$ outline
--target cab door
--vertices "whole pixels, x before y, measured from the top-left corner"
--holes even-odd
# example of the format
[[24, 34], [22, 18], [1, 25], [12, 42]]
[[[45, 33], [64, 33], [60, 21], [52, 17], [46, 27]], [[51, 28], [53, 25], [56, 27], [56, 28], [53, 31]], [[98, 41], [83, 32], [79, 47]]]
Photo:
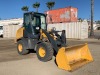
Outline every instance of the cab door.
[[29, 35], [32, 35], [32, 29], [30, 23], [30, 14], [24, 14], [24, 20], [23, 27], [25, 28], [24, 33], [24, 37], [29, 37]]
[[[37, 38], [38, 36], [37, 36], [39, 32], [39, 28], [38, 25], [40, 25], [37, 23], [36, 22], [39, 22], [39, 18], [37, 18], [35, 19], [35, 15], [32, 20], [32, 15], [28, 13], [24, 14], [24, 28], [26, 29], [24, 30], [24, 37], [26, 37], [27, 38], [28, 37], [28, 38]], [[37, 21], [35, 22], [35, 21]]]

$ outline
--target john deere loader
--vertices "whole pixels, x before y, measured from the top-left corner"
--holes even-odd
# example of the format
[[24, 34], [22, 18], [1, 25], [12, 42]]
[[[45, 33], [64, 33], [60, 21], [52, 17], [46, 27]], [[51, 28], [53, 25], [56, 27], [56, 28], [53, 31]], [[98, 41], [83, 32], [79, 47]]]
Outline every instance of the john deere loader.
[[[32, 49], [36, 51], [37, 56], [40, 61], [46, 62], [50, 60], [51, 60], [54, 55], [55, 52], [56, 56], [55, 54], [56, 58], [56, 62], [58, 67], [65, 70], [71, 71], [78, 68], [79, 67], [85, 64], [93, 61], [93, 59], [91, 55], [87, 44], [78, 45], [72, 46], [67, 46], [65, 31], [65, 30], [60, 31], [56, 31], [56, 29], [54, 28], [50, 29], [52, 30], [47, 31], [46, 16], [45, 14], [33, 12], [26, 12], [28, 13], [24, 13], [23, 24], [23, 26], [17, 30], [16, 36], [17, 48], [19, 54], [23, 55], [28, 54], [30, 49]], [[60, 33], [61, 33], [61, 35], [57, 34]]]

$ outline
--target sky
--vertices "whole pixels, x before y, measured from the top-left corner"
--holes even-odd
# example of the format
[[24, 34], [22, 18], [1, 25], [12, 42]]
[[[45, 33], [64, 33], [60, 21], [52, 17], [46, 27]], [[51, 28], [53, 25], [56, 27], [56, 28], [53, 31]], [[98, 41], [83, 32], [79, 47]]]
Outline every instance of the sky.
[[[32, 4], [36, 2], [40, 2], [39, 12], [44, 13], [44, 11], [47, 11], [48, 9], [46, 5], [46, 2], [51, 1], [55, 1], [55, 5], [53, 9], [55, 9], [62, 8], [70, 6], [77, 8], [78, 8], [78, 18], [86, 19], [90, 19], [90, 14], [91, 16], [90, 10], [91, 12], [90, 5], [90, 1], [92, 0], [0, 0], [0, 18], [3, 19], [18, 18], [22, 18], [23, 16], [23, 11], [20, 9], [24, 6], [28, 6], [29, 7], [29, 11], [35, 11], [37, 10], [33, 8], [32, 5]], [[100, 20], [100, 0], [94, 0], [94, 20]]]

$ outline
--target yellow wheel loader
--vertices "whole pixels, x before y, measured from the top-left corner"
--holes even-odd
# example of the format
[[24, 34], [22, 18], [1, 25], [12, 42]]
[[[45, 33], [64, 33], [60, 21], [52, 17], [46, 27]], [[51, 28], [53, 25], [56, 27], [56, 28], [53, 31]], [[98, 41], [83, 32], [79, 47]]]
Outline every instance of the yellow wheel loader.
[[[40, 61], [46, 62], [52, 59], [52, 58], [55, 52], [56, 54], [56, 62], [59, 68], [66, 70], [71, 71], [89, 62], [93, 61], [93, 59], [88, 48], [88, 45], [86, 44], [79, 45], [73, 46], [67, 46], [66, 43], [67, 45], [66, 39], [65, 30], [60, 31], [56, 31], [56, 30], [57, 29], [53, 28], [49, 31], [47, 31], [46, 16], [45, 14], [33, 12], [26, 12], [28, 13], [24, 13], [23, 24], [23, 26], [17, 30], [16, 36], [17, 48], [19, 54], [23, 55], [28, 54], [30, 49], [34, 49], [36, 52], [37, 56]], [[60, 33], [61, 33], [61, 35], [57, 34]]]

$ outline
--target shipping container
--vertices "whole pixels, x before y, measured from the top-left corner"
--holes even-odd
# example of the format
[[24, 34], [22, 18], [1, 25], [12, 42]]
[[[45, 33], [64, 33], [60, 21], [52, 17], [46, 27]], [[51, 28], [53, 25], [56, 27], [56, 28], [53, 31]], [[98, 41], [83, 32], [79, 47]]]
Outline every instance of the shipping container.
[[3, 37], [6, 38], [15, 38], [16, 34], [16, 31], [22, 26], [20, 25], [4, 25], [3, 28]]
[[[48, 30], [53, 29], [51, 28], [55, 27], [57, 31], [67, 30], [66, 31], [66, 38], [70, 38], [79, 39], [83, 39], [88, 38], [88, 23], [86, 22], [72, 22], [68, 23], [63, 23], [49, 24], [47, 26]], [[22, 26], [20, 25], [5, 25], [3, 26], [4, 38], [15, 38], [16, 36], [16, 31]]]
[[[60, 23], [52, 24], [48, 24], [48, 27], [47, 25], [48, 30], [53, 29], [51, 28], [55, 27], [57, 31], [67, 30], [66, 31], [66, 38], [79, 39], [83, 39], [88, 38], [88, 23], [86, 22], [71, 22], [69, 23]], [[60, 32], [60, 34], [61, 34], [61, 33]]]
[[47, 19], [47, 23], [57, 23], [70, 22], [77, 22], [78, 20], [77, 13], [78, 15], [78, 9], [73, 7], [68, 7], [64, 8], [61, 8], [53, 10], [46, 11], [45, 13], [47, 14], [47, 18], [45, 19]]

